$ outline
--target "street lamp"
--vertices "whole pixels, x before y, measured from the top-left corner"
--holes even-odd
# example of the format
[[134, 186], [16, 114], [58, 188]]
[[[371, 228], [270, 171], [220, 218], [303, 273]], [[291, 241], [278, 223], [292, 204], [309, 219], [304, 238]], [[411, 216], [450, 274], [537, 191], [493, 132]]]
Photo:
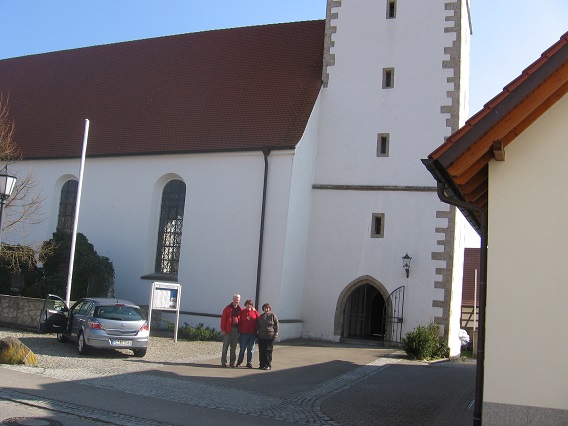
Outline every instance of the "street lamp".
[[405, 256], [402, 257], [403, 263], [403, 269], [404, 269], [406, 273], [406, 277], [409, 278], [410, 264], [412, 258], [406, 252]]
[[3, 210], [7, 199], [11, 194], [15, 186], [17, 179], [15, 176], [8, 174], [7, 165], [0, 173], [0, 239], [1, 237]]

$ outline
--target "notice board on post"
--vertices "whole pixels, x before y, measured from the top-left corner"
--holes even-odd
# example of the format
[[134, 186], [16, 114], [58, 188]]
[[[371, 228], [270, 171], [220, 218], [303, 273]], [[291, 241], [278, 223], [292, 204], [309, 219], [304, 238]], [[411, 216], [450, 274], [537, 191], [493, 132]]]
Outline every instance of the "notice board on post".
[[176, 311], [176, 317], [174, 333], [174, 342], [177, 342], [177, 336], [179, 325], [179, 313], [181, 297], [181, 284], [173, 283], [153, 282], [150, 298], [148, 317], [149, 328], [151, 324], [151, 316], [153, 310], [170, 311]]

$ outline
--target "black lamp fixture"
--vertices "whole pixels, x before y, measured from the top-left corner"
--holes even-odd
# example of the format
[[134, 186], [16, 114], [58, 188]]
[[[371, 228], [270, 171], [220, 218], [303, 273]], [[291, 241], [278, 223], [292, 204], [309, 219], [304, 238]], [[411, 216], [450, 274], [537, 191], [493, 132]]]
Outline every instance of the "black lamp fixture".
[[3, 209], [7, 199], [11, 194], [15, 186], [17, 179], [15, 176], [8, 174], [7, 166], [0, 171], [0, 232], [1, 234], [2, 227]]
[[403, 269], [404, 269], [406, 273], [406, 277], [409, 278], [410, 264], [412, 257], [409, 256], [407, 252], [402, 258], [403, 262]]

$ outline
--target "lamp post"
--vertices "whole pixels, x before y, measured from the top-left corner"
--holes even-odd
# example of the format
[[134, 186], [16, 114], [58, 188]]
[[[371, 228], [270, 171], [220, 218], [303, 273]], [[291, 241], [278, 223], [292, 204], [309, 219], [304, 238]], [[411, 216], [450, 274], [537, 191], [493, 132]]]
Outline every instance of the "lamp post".
[[0, 240], [1, 238], [2, 222], [4, 205], [6, 204], [6, 200], [11, 194], [15, 186], [17, 179], [14, 175], [8, 175], [7, 166], [0, 172]]
[[403, 269], [404, 269], [406, 273], [406, 277], [409, 278], [410, 264], [412, 257], [409, 256], [407, 252], [402, 258], [403, 262]]

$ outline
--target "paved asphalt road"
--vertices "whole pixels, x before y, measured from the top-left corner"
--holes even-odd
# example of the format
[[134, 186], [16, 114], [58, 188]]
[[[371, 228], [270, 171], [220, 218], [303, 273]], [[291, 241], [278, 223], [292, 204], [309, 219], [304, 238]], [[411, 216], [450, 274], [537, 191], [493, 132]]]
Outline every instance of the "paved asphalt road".
[[[0, 371], [0, 424], [69, 426], [86, 425], [217, 425], [223, 422], [235, 425], [283, 425], [287, 423], [323, 425], [472, 425], [475, 381], [475, 364], [470, 362], [442, 362], [431, 364], [406, 360], [401, 352], [376, 346], [371, 347], [306, 341], [281, 342], [274, 351], [273, 370], [221, 368], [219, 352], [208, 356], [158, 359], [152, 357], [151, 348], [146, 358], [136, 359], [119, 352], [110, 355], [95, 353], [85, 358], [72, 355], [80, 365], [73, 364], [73, 368], [56, 367], [1, 366]], [[63, 346], [54, 346], [54, 350], [71, 351], [75, 349]], [[171, 352], [180, 347], [171, 341]]]

